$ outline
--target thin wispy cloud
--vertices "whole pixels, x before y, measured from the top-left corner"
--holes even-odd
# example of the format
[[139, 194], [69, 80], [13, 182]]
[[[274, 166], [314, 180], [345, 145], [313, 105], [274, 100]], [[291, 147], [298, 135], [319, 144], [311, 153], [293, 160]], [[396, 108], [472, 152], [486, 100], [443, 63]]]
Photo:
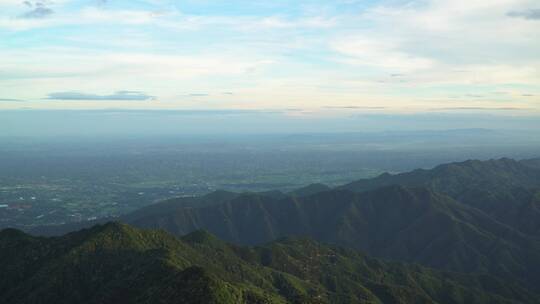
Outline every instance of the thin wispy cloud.
[[379, 110], [386, 109], [386, 107], [376, 106], [326, 106], [322, 108], [329, 109], [337, 109], [356, 110]]
[[114, 93], [107, 95], [92, 94], [77, 92], [58, 92], [50, 93], [47, 98], [49, 100], [57, 100], [80, 101], [145, 101], [154, 99], [156, 97], [137, 91], [118, 91]]
[[20, 18], [38, 19], [47, 17], [53, 14], [54, 13], [53, 9], [52, 9], [48, 6], [51, 5], [51, 1], [43, 0], [45, 1], [27, 1], [21, 2], [30, 10], [20, 15]]
[[6, 98], [0, 98], [0, 102], [22, 102], [25, 101], [20, 99]]
[[88, 113], [96, 114], [100, 115], [105, 114], [113, 115], [117, 114], [148, 115], [159, 116], [157, 115], [168, 116], [222, 116], [243, 115], [247, 116], [260, 115], [267, 115], [282, 114], [286, 112], [285, 110], [281, 111], [273, 110], [263, 110], [265, 109], [257, 110], [235, 109], [203, 109], [181, 110], [140, 110], [118, 109], [102, 109], [104, 110], [90, 111]]
[[529, 10], [517, 11], [512, 11], [507, 13], [508, 16], [513, 17], [526, 19], [531, 20], [540, 20], [540, 9], [527, 9]]
[[207, 97], [211, 94], [205, 93], [190, 93], [192, 94], [188, 94], [187, 96], [192, 97]]
[[470, 110], [477, 111], [516, 111], [531, 110], [527, 108], [511, 107], [446, 107], [444, 108], [434, 108], [430, 110], [435, 111], [440, 111], [438, 110], [445, 111], [466, 111]]
[[37, 7], [33, 9], [32, 10], [21, 15], [21, 18], [44, 18], [48, 16], [53, 14], [55, 12], [51, 9], [46, 7]]

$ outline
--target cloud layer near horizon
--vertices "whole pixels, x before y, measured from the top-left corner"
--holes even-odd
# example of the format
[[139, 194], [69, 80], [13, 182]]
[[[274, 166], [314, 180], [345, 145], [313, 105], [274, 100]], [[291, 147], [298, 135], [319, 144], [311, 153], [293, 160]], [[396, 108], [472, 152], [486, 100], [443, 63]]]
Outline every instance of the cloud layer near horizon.
[[103, 95], [83, 93], [79, 92], [58, 92], [50, 93], [47, 99], [52, 100], [59, 100], [92, 101], [143, 101], [150, 100], [154, 99], [154, 97], [138, 91], [118, 91], [112, 94]]

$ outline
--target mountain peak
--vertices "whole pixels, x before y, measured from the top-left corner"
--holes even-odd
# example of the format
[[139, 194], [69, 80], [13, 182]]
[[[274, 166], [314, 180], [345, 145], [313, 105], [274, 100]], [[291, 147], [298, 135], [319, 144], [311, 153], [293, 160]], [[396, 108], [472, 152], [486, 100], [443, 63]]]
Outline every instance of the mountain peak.
[[112, 221], [103, 224], [94, 226], [91, 230], [95, 233], [128, 233], [134, 230], [132, 227], [126, 224], [116, 221]]

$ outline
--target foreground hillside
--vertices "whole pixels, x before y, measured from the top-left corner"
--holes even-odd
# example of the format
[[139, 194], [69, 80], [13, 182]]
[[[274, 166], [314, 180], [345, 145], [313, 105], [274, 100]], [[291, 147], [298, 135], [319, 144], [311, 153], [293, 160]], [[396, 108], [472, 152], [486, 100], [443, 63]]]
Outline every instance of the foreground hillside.
[[240, 247], [228, 244], [205, 232], [197, 231], [179, 239], [163, 231], [141, 230], [119, 223], [110, 223], [58, 237], [50, 238], [33, 237], [16, 230], [9, 229], [0, 232], [0, 303], [17, 303], [539, 303], [539, 298], [516, 285], [487, 275], [478, 276], [440, 272], [418, 266], [385, 262], [365, 256], [355, 251], [324, 245], [305, 239], [287, 238], [259, 247]]

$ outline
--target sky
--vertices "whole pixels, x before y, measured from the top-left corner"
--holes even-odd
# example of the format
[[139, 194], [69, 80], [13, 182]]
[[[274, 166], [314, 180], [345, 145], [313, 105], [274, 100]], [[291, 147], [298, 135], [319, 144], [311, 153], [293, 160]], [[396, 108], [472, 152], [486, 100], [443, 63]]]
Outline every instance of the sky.
[[449, 113], [489, 115], [512, 117], [532, 117], [540, 114], [540, 0], [424, 0], [420, 1], [382, 0], [284, 1], [137, 0], [127, 1], [103, 0], [0, 0], [0, 110], [30, 109], [67, 110], [88, 109], [218, 111], [278, 111], [291, 119], [325, 115], [350, 117], [360, 113], [372, 115]]

